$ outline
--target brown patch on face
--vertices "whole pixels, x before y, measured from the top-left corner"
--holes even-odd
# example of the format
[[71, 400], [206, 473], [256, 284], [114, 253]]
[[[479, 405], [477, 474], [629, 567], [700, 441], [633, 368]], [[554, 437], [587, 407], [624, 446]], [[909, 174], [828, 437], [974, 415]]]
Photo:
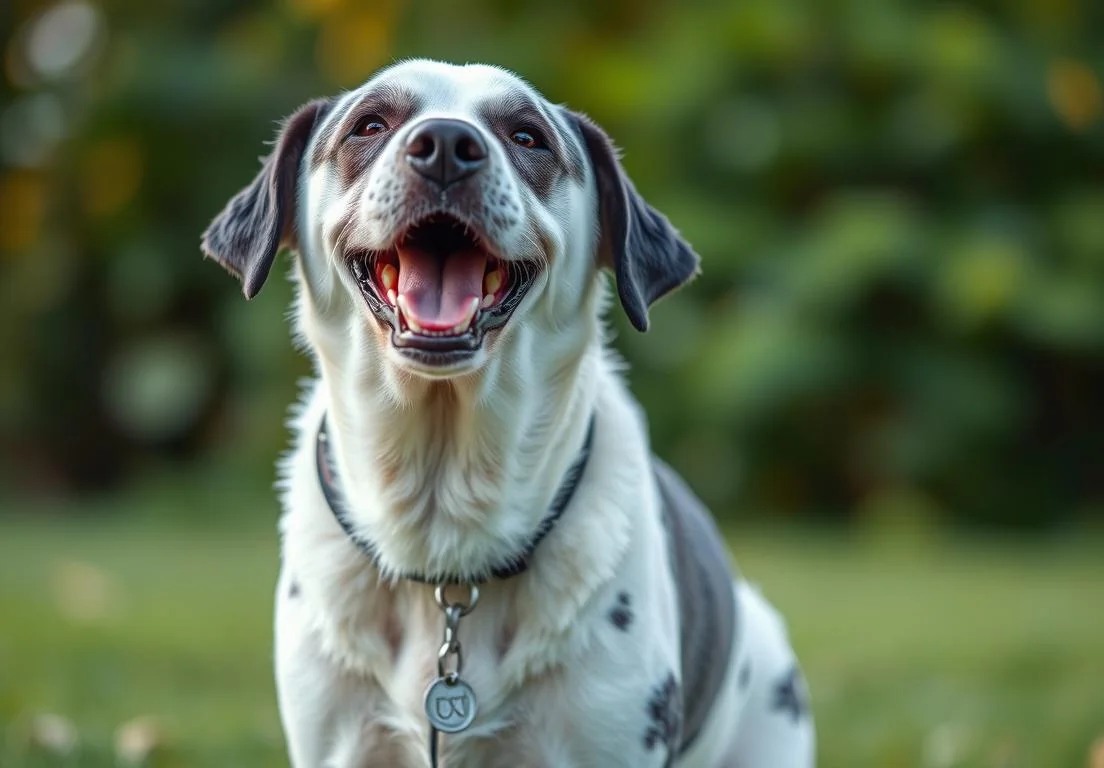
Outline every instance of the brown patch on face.
[[[543, 201], [548, 199], [556, 185], [564, 176], [582, 173], [582, 159], [574, 148], [564, 142], [561, 132], [541, 106], [527, 96], [519, 93], [505, 98], [497, 98], [483, 106], [481, 112], [492, 132], [503, 141], [507, 157], [523, 182]], [[544, 144], [539, 148], [526, 148], [514, 142], [512, 135], [518, 131], [525, 131]]]
[[[348, 187], [369, 170], [382, 153], [396, 130], [418, 111], [420, 104], [416, 95], [393, 84], [387, 84], [375, 88], [346, 110], [346, 114], [332, 122], [315, 146], [312, 161], [316, 166], [331, 158], [335, 161], [339, 178], [344, 186]], [[387, 128], [373, 135], [358, 135], [358, 130], [367, 123], [380, 121]]]

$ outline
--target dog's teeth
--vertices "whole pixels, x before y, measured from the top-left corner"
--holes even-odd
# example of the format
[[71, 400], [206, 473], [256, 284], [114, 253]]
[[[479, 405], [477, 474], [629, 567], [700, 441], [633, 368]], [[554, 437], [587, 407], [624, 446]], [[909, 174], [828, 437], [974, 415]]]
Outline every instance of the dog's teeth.
[[397, 305], [409, 329], [418, 333], [423, 333], [423, 329], [412, 316], [405, 295], [399, 294], [397, 297]]
[[483, 293], [493, 295], [498, 291], [502, 284], [502, 279], [501, 268], [498, 268], [493, 271], [486, 274], [483, 280]]
[[390, 291], [397, 287], [398, 271], [394, 265], [388, 264], [381, 269], [381, 280], [384, 287]]
[[389, 303], [394, 307], [397, 303], [397, 298], [395, 290], [391, 289], [387, 291], [387, 299]]
[[474, 317], [480, 306], [480, 302], [478, 298], [472, 298], [470, 302], [468, 311], [464, 319], [457, 323], [451, 330], [452, 333], [461, 333], [467, 330], [470, 326]]
[[495, 299], [493, 294], [485, 295], [480, 305], [482, 309], [487, 309], [491, 307], [495, 303]]

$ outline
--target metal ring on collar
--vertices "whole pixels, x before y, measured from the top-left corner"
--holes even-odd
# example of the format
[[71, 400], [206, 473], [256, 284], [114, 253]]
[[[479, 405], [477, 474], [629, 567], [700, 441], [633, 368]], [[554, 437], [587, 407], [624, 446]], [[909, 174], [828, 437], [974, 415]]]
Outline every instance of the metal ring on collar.
[[459, 601], [452, 603], [448, 602], [445, 590], [448, 585], [444, 584], [438, 584], [435, 588], [434, 594], [436, 602], [441, 609], [447, 612], [449, 608], [455, 606], [459, 608], [461, 617], [467, 615], [475, 608], [479, 598], [479, 587], [473, 584], [466, 585], [469, 591], [467, 603]]

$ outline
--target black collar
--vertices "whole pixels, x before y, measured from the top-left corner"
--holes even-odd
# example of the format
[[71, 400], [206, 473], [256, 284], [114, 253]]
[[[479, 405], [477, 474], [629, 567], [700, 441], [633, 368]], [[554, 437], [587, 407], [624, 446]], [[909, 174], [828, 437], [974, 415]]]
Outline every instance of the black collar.
[[[594, 433], [595, 418], [592, 414], [585, 439], [578, 456], [566, 473], [546, 515], [540, 523], [524, 550], [487, 571], [473, 574], [446, 573], [442, 574], [400, 573], [400, 578], [428, 584], [481, 584], [490, 579], [507, 579], [525, 572], [536, 548], [555, 525], [570, 502], [588, 461]], [[378, 553], [375, 543], [357, 533], [348, 519], [330, 454], [327, 421], [323, 415], [316, 441], [316, 464], [322, 492], [335, 518], [352, 542], [379, 567]]]

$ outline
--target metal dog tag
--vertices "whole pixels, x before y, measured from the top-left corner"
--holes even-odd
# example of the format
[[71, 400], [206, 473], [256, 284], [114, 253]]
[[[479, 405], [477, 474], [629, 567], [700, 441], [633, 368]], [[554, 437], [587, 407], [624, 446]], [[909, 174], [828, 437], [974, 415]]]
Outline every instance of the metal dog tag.
[[458, 733], [469, 727], [476, 717], [477, 701], [474, 692], [468, 684], [451, 673], [445, 677], [440, 677], [431, 682], [425, 693], [425, 710], [429, 723], [441, 733]]

